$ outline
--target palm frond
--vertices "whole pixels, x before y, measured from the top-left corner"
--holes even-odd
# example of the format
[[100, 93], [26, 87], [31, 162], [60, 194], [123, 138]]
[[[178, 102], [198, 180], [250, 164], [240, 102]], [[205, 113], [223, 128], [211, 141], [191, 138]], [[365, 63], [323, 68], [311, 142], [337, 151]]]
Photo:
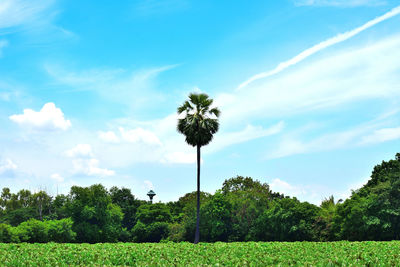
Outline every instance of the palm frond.
[[214, 115], [218, 118], [219, 117], [221, 112], [220, 111], [219, 109], [214, 107], [214, 109], [213, 107], [210, 111], [209, 109], [209, 113]]
[[178, 107], [177, 111], [179, 115], [180, 114], [186, 111], [187, 112], [191, 111], [192, 109], [193, 111], [193, 106], [188, 102], [190, 101], [185, 101], [183, 105], [179, 107]]

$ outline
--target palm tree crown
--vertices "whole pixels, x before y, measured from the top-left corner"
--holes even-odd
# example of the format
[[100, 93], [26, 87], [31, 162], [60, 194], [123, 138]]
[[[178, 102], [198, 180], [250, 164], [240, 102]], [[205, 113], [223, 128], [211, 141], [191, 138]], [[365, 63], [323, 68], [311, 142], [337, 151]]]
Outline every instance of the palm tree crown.
[[207, 94], [199, 94], [191, 93], [189, 96], [189, 101], [185, 101], [183, 105], [177, 108], [178, 114], [186, 112], [186, 116], [183, 118], [178, 120], [177, 130], [181, 133], [185, 135], [187, 143], [193, 146], [202, 146], [206, 145], [211, 142], [213, 135], [217, 132], [219, 128], [219, 124], [218, 119], [220, 112], [218, 108], [211, 108], [213, 100], [209, 98]]

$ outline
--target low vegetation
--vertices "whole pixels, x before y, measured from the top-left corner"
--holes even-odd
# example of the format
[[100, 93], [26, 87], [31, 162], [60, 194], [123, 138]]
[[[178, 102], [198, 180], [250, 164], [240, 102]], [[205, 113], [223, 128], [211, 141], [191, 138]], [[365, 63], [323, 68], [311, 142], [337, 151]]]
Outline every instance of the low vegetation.
[[279, 242], [203, 243], [196, 245], [187, 242], [177, 243], [150, 243], [142, 244], [128, 243], [106, 244], [57, 244], [53, 243], [41, 244], [0, 244], [0, 260], [3, 266], [109, 266], [113, 265], [132, 266], [232, 266], [286, 266], [290, 265], [305, 266], [397, 266], [400, 261], [400, 241], [384, 242], [348, 242], [342, 241], [321, 243], [311, 242]]

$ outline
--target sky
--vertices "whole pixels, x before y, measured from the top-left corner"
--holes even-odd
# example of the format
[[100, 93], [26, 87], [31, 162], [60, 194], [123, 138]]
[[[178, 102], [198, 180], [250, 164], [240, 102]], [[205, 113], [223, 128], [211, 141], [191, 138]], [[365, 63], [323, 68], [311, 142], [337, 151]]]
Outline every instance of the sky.
[[24, 188], [33, 191], [46, 190], [49, 194], [68, 193], [71, 185], [85, 186], [100, 183], [109, 188], [113, 186], [129, 188], [138, 199], [147, 199], [146, 192], [152, 188], [156, 193], [155, 201], [175, 201], [186, 193], [196, 190], [196, 152], [177, 131], [177, 107], [183, 103], [191, 92], [207, 93], [221, 111], [220, 129], [210, 144], [202, 148], [201, 190], [212, 193], [221, 188], [223, 181], [238, 175], [248, 176], [270, 185], [271, 189], [315, 204], [332, 195], [337, 199], [344, 199], [368, 180], [374, 166], [400, 153], [400, 0], [320, 0], [242, 1], [140, 0], [130, 1], [0, 0], [0, 188], [8, 187], [14, 192]]

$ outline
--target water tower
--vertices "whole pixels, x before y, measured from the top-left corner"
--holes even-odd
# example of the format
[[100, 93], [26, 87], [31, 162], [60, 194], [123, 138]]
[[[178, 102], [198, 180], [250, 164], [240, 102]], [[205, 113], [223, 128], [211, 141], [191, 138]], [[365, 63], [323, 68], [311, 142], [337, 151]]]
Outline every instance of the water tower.
[[149, 196], [150, 200], [151, 204], [152, 203], [154, 195], [155, 196], [156, 195], [154, 191], [152, 190], [151, 190], [146, 194]]

